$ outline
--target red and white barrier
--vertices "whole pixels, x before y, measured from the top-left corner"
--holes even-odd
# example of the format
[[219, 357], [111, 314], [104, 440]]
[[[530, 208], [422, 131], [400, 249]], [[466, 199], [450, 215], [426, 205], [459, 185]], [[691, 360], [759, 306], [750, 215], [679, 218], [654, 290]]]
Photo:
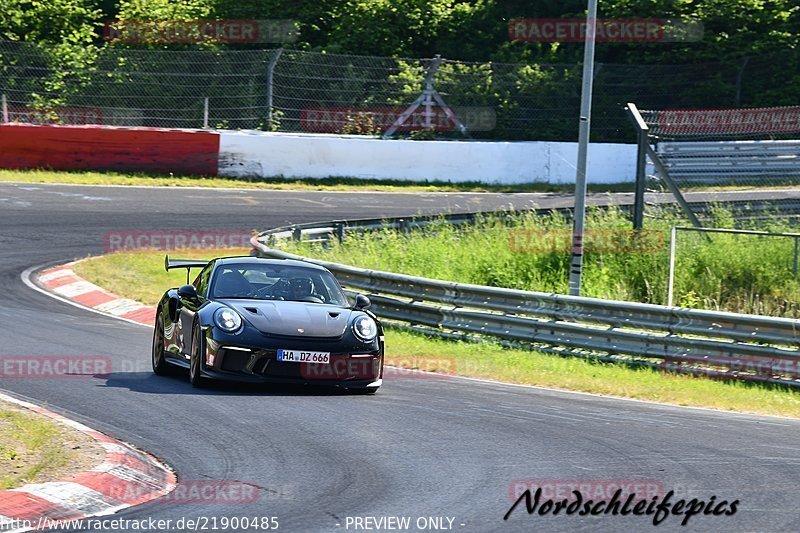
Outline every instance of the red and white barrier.
[[[278, 133], [254, 131], [218, 131], [112, 127], [104, 126], [0, 125], [0, 168], [48, 168], [64, 170], [88, 169], [208, 175], [242, 178], [323, 178], [332, 177], [410, 181], [478, 182], [499, 184], [542, 183], [574, 183], [577, 143], [565, 142], [418, 141], [404, 140], [384, 140], [371, 137], [347, 135]], [[635, 178], [636, 146], [627, 144], [593, 143], [589, 151], [589, 182], [594, 183], [612, 183], [633, 182]]]

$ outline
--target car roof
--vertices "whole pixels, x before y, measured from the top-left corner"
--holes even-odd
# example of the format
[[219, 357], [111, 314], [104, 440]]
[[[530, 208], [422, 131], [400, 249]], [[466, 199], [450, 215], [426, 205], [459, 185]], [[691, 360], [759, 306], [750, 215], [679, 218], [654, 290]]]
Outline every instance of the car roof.
[[236, 256], [232, 257], [216, 258], [216, 267], [223, 265], [246, 264], [262, 264], [278, 266], [293, 266], [312, 269], [326, 272], [330, 272], [326, 268], [308, 262], [289, 259], [277, 259], [249, 256]]

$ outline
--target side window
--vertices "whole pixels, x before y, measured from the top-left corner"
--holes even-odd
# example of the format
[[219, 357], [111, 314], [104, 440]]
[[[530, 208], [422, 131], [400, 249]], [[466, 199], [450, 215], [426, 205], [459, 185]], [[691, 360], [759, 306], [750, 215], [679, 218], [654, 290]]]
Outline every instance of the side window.
[[193, 283], [199, 296], [206, 297], [208, 288], [211, 271], [213, 270], [213, 264], [210, 264], [202, 270]]

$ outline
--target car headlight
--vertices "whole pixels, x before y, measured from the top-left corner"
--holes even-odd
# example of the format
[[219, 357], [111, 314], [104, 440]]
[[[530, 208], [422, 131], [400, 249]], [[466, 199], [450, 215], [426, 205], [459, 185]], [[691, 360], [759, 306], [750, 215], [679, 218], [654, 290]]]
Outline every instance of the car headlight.
[[361, 340], [367, 342], [374, 340], [378, 330], [376, 322], [370, 317], [365, 315], [361, 315], [356, 318], [353, 323], [353, 330], [356, 336]]
[[233, 332], [239, 329], [242, 324], [242, 320], [239, 314], [229, 308], [219, 308], [214, 315], [214, 320], [217, 326], [224, 331], [229, 332]]

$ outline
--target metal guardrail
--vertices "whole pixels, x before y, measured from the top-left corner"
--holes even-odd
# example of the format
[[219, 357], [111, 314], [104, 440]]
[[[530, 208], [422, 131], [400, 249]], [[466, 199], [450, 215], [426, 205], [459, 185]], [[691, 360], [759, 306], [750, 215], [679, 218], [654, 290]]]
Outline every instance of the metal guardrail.
[[[300, 240], [307, 242], [325, 242], [335, 238], [341, 243], [349, 233], [360, 233], [368, 231], [381, 230], [411, 231], [417, 229], [444, 224], [456, 225], [473, 224], [479, 218], [486, 216], [486, 212], [470, 212], [465, 213], [387, 218], [379, 218], [348, 220], [336, 220], [327, 222], [298, 224], [277, 228], [263, 232], [259, 236], [268, 246], [287, 239]], [[533, 212], [543, 215], [554, 213], [558, 213], [566, 217], [570, 216], [572, 210], [568, 208], [550, 208], [524, 212]], [[492, 212], [492, 216], [506, 216], [509, 220], [518, 216], [522, 212], [511, 210]], [[616, 206], [625, 211], [628, 206]]]
[[280, 240], [292, 238], [318, 242], [342, 237], [348, 232], [391, 228], [400, 230], [422, 227], [445, 220], [450, 223], [471, 223], [482, 213], [440, 217], [419, 217], [328, 222], [273, 229], [254, 237], [252, 243], [257, 254], [268, 257], [297, 259], [321, 265], [331, 270], [343, 286], [366, 292], [372, 300], [376, 314], [410, 328], [439, 336], [468, 338], [474, 340], [498, 339], [518, 345], [567, 347], [574, 354], [617, 360], [622, 359], [676, 371], [720, 377], [773, 382], [800, 386], [800, 320], [691, 309], [463, 284], [372, 270], [294, 255], [274, 248]]
[[658, 144], [658, 154], [674, 180], [697, 185], [730, 182], [762, 183], [766, 180], [795, 180], [800, 177], [800, 140], [751, 140], [750, 141], [686, 142], [662, 142]]

